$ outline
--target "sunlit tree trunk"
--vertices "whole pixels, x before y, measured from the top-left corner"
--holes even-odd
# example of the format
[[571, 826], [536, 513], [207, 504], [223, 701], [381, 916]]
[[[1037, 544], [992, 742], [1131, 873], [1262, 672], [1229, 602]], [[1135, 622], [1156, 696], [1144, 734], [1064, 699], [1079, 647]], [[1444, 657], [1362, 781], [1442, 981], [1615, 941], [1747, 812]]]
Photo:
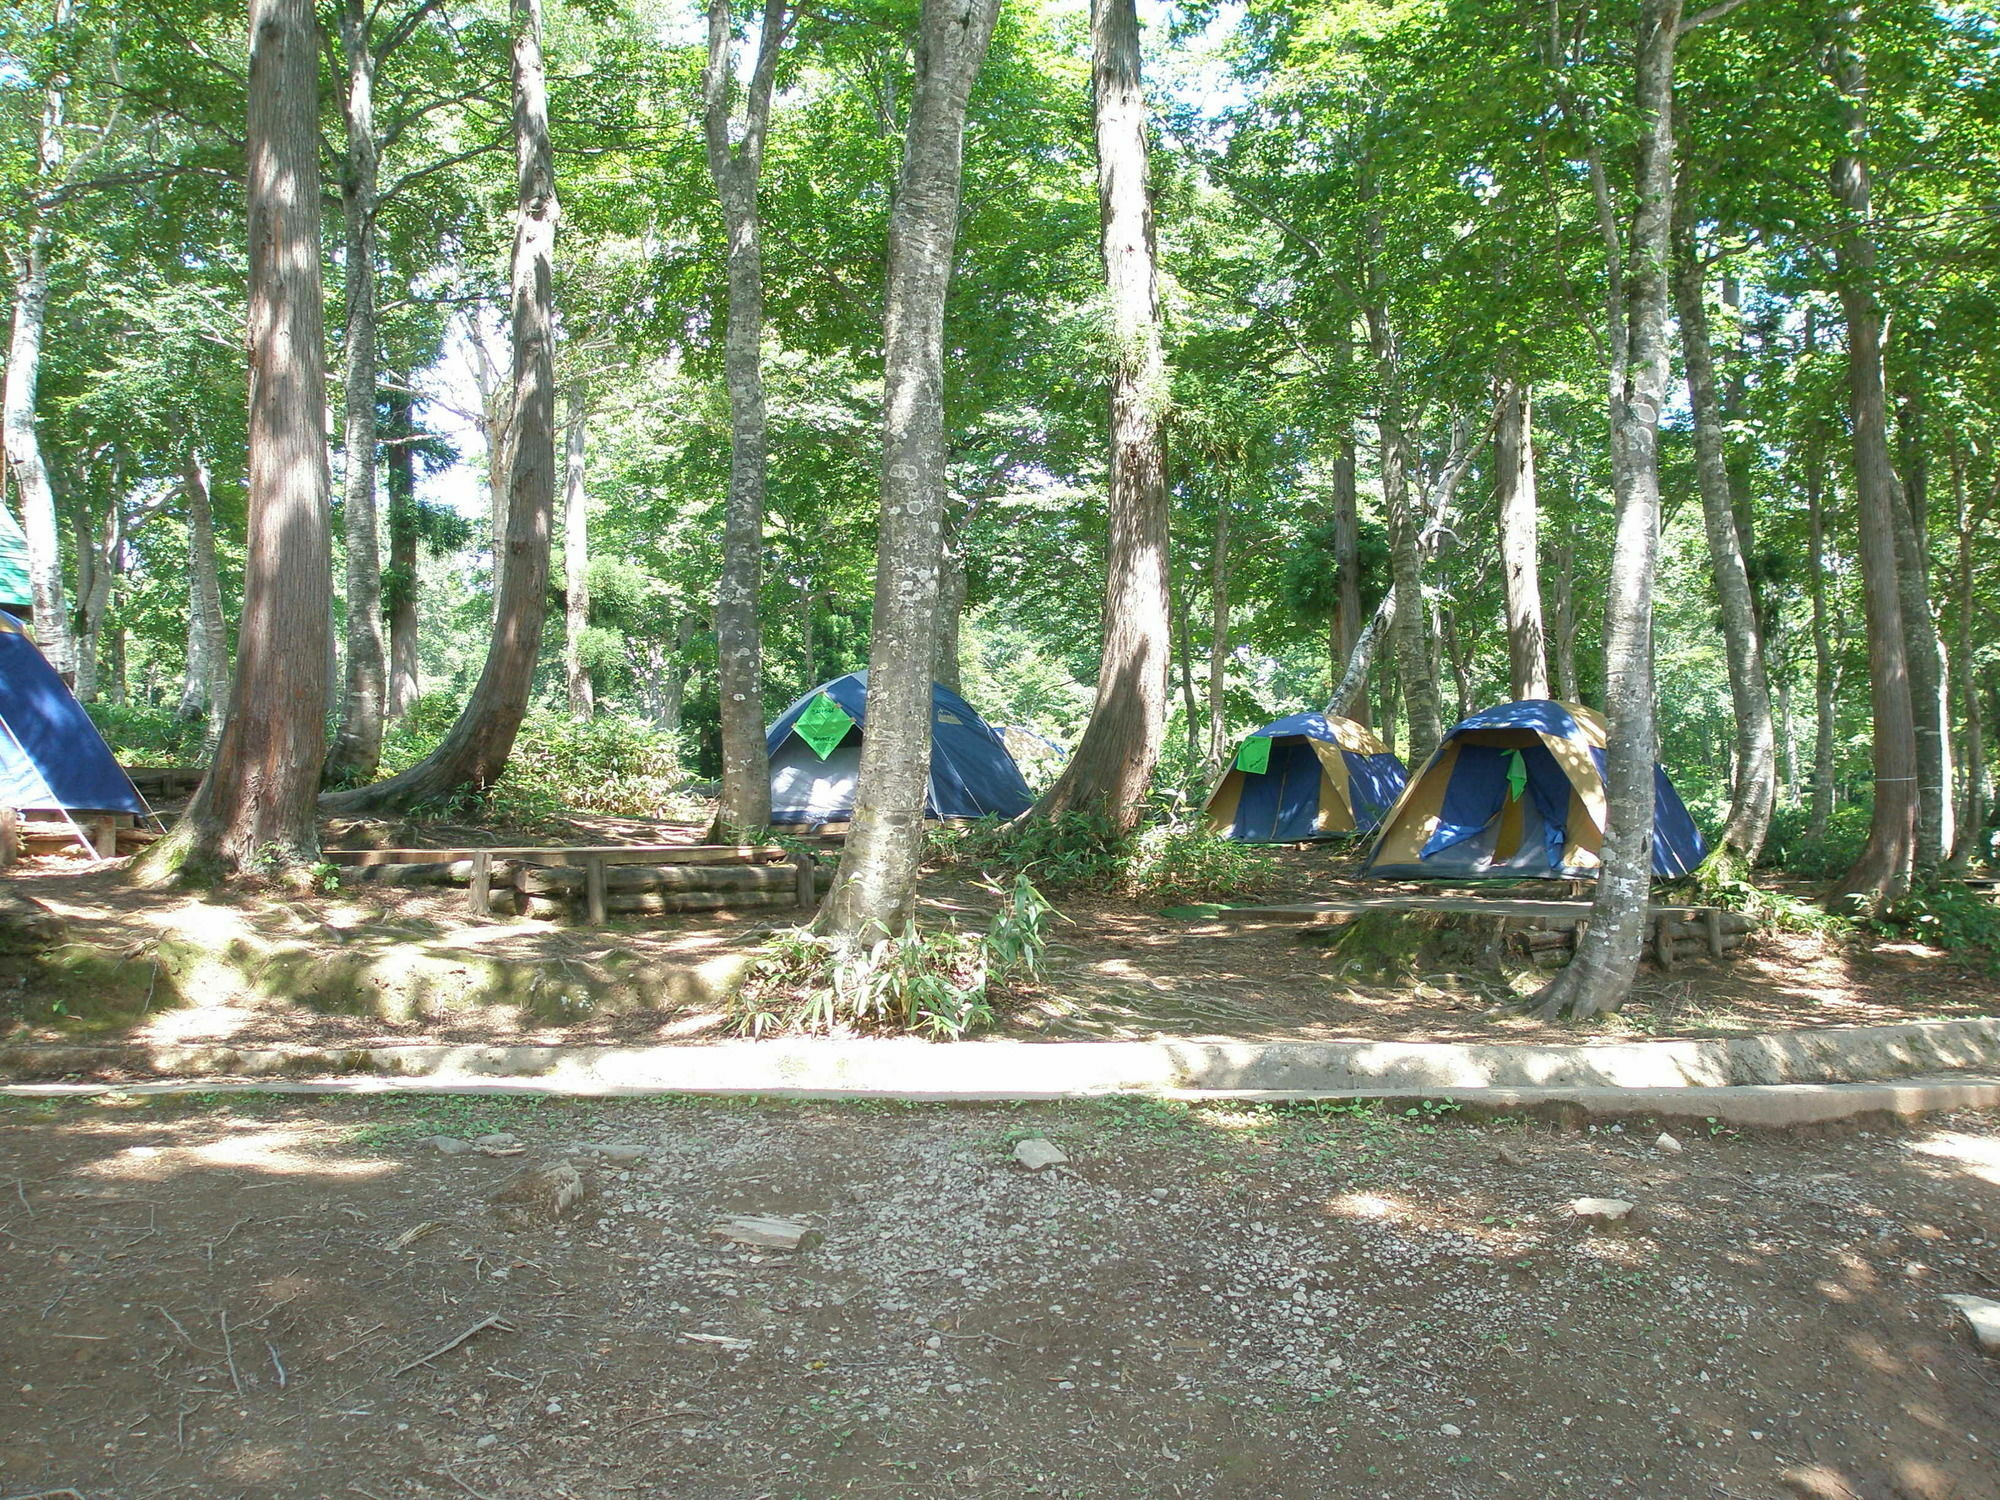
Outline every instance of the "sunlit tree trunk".
[[570, 713], [578, 719], [592, 718], [595, 708], [593, 684], [584, 654], [584, 640], [589, 624], [589, 541], [586, 478], [586, 404], [584, 388], [580, 380], [570, 385], [566, 431], [564, 531], [565, 596], [565, 674]]
[[1718, 843], [1754, 864], [1769, 828], [1776, 790], [1775, 739], [1770, 689], [1756, 606], [1742, 549], [1724, 446], [1724, 414], [1717, 390], [1703, 279], [1689, 209], [1684, 201], [1676, 223], [1674, 274], [1675, 296], [1694, 432], [1697, 486], [1701, 497], [1710, 564], [1719, 605], [1735, 728], [1733, 797]]
[[1557, 555], [1551, 599], [1552, 654], [1555, 678], [1554, 687], [1559, 700], [1570, 703], [1580, 703], [1576, 651], [1578, 624], [1575, 602], [1575, 569], [1572, 548], [1563, 545]]
[[246, 204], [249, 235], [248, 541], [238, 660], [222, 735], [210, 768], [175, 835], [156, 844], [148, 866], [159, 872], [181, 866], [227, 873], [306, 863], [318, 857], [316, 799], [325, 747], [326, 649], [331, 634], [329, 500], [317, 93], [319, 28], [308, 0], [251, 0], [249, 47]]
[[386, 716], [399, 719], [421, 692], [418, 646], [419, 620], [419, 558], [420, 528], [415, 486], [413, 398], [405, 391], [391, 392], [389, 434], [392, 444], [386, 456], [390, 588], [387, 600], [388, 658]]
[[1211, 780], [1220, 771], [1228, 745], [1227, 700], [1227, 668], [1230, 650], [1230, 610], [1229, 501], [1226, 493], [1218, 495], [1210, 561], [1211, 624], [1209, 649], [1208, 712], [1208, 772]]
[[840, 871], [817, 921], [823, 931], [859, 938], [901, 931], [912, 919], [922, 843], [931, 738], [931, 674], [936, 652], [936, 608], [946, 494], [943, 397], [945, 308], [957, 231], [966, 108], [998, 15], [999, 0], [924, 0], [904, 150], [891, 213], [884, 338], [884, 434], [866, 734], [860, 760], [855, 813]]
[[340, 728], [327, 758], [326, 777], [335, 783], [367, 780], [379, 766], [386, 697], [377, 498], [377, 361], [376, 258], [379, 160], [374, 111], [376, 61], [370, 33], [372, 14], [365, 0], [343, 0], [340, 23], [345, 82], [346, 153], [341, 185], [343, 207], [346, 317], [345, 330], [343, 525], [346, 561], [346, 661]]
[[204, 755], [211, 756], [220, 737], [230, 690], [229, 644], [223, 607], [207, 463], [198, 452], [189, 451], [184, 468], [182, 492], [188, 515], [190, 610], [186, 675], [176, 716], [185, 722], [205, 714]]
[[4, 437], [7, 466], [22, 507], [36, 639], [53, 666], [67, 677], [74, 674], [75, 662], [61, 562], [60, 536], [54, 489], [41, 447], [37, 424], [37, 392], [49, 293], [49, 231], [38, 221], [29, 231], [26, 245], [15, 254], [13, 327], [4, 382]]
[[[1673, 76], [1682, 0], [1643, 0], [1635, 56], [1636, 198], [1620, 291], [1609, 321], [1614, 349], [1609, 404], [1615, 497], [1615, 536], [1605, 615], [1607, 749], [1606, 756], [1606, 828], [1592, 913], [1571, 962], [1538, 996], [1543, 1013], [1585, 1017], [1622, 1006], [1634, 980], [1644, 941], [1651, 882], [1656, 751], [1652, 610], [1660, 518], [1658, 425], [1668, 382], [1668, 284], [1674, 187]], [[1607, 253], [1616, 259], [1620, 249], [1614, 230], [1608, 237]]]
[[512, 0], [514, 126], [517, 163], [517, 206], [512, 263], [513, 390], [508, 461], [509, 503], [505, 544], [496, 560], [497, 598], [492, 635], [482, 673], [458, 719], [437, 748], [421, 762], [393, 778], [324, 798], [327, 810], [347, 814], [396, 812], [468, 791], [481, 795], [497, 781], [506, 764], [527, 709], [545, 617], [556, 477], [553, 258], [558, 218], [541, 39], [540, 0]]
[[1908, 888], [1916, 851], [1918, 751], [1897, 538], [1901, 494], [1891, 460], [1887, 423], [1881, 312], [1873, 287], [1877, 252], [1871, 236], [1872, 187], [1866, 154], [1865, 65], [1850, 35], [1861, 19], [1859, 5], [1848, 5], [1839, 12], [1844, 34], [1836, 55], [1835, 82], [1844, 100], [1848, 148], [1834, 163], [1830, 182], [1842, 220], [1834, 243], [1839, 290], [1847, 325], [1849, 401], [1873, 717], [1874, 802], [1869, 835], [1861, 855], [1838, 883], [1839, 892], [1851, 905], [1870, 910]]
[[1539, 576], [1538, 531], [1539, 512], [1532, 440], [1532, 391], [1526, 384], [1510, 378], [1502, 381], [1494, 455], [1500, 547], [1507, 626], [1512, 694], [1515, 699], [1543, 699], [1549, 696], [1546, 647]]
[[1949, 671], [1929, 588], [1929, 526], [1923, 486], [1912, 485], [1905, 504], [1894, 507], [1899, 595], [1907, 636], [1913, 718], [1918, 763], [1917, 814], [1913, 867], [1919, 873], [1934, 873], [1946, 860], [1953, 842], [1954, 805], [1949, 702]]
[[947, 523], [942, 550], [938, 610], [937, 653], [934, 674], [936, 681], [955, 692], [962, 688], [961, 647], [961, 627], [967, 588], [963, 539]]
[[770, 822], [770, 774], [765, 742], [760, 604], [768, 442], [766, 409], [761, 367], [764, 299], [759, 184], [776, 65], [786, 31], [786, 0], [765, 0], [755, 63], [747, 93], [740, 141], [732, 141], [731, 97], [734, 82], [731, 0], [709, 0], [707, 65], [703, 75], [705, 143], [709, 170], [722, 208], [727, 235], [728, 316], [724, 342], [725, 377], [732, 412], [730, 481], [724, 519], [723, 556], [715, 616], [723, 768], [716, 823], [724, 830], [751, 831]]
[[1114, 356], [1110, 400], [1109, 540], [1101, 658], [1093, 710], [1077, 750], [1035, 811], [1040, 817], [1083, 811], [1125, 830], [1137, 823], [1163, 744], [1170, 650], [1168, 589], [1169, 507], [1166, 487], [1163, 419], [1168, 393], [1159, 310], [1154, 223], [1149, 191], [1147, 124], [1138, 17], [1133, 0], [1095, 0], [1092, 10], [1093, 92], [1102, 244]]
[[[1337, 437], [1331, 471], [1336, 582], [1336, 606], [1332, 624], [1333, 696], [1339, 697], [1339, 679], [1353, 656], [1363, 631], [1356, 482], [1356, 449], [1350, 428]], [[1351, 716], [1365, 724], [1371, 719], [1365, 694], [1348, 694], [1354, 708]]]
[[1988, 791], [1983, 719], [1975, 649], [1976, 583], [1975, 539], [1979, 520], [1969, 499], [1966, 456], [1962, 449], [1953, 449], [1952, 480], [1957, 548], [1956, 606], [1957, 646], [1953, 665], [1961, 718], [1961, 765], [1962, 787], [1951, 864], [1961, 871], [1982, 852], [1980, 844], [1986, 820]]

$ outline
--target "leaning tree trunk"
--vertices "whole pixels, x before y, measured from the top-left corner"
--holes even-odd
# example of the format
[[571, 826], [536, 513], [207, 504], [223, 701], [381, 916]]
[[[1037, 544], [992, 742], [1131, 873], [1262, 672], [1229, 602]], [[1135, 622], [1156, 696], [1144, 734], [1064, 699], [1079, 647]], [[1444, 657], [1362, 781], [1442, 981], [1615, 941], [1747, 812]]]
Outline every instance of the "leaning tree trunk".
[[966, 108], [998, 15], [999, 0], [924, 0], [904, 150], [891, 214], [885, 314], [882, 490], [866, 716], [854, 818], [839, 874], [817, 920], [820, 930], [862, 940], [902, 931], [912, 920], [922, 842], [931, 744], [931, 705], [938, 581], [946, 497], [943, 400], [944, 320], [958, 220]]
[[589, 623], [590, 602], [588, 577], [589, 555], [588, 511], [585, 478], [586, 403], [584, 385], [580, 379], [571, 385], [566, 433], [564, 529], [565, 607], [565, 673], [570, 713], [577, 719], [591, 719], [595, 711], [593, 684], [584, 653], [584, 642]]
[[346, 559], [346, 669], [341, 699], [341, 725], [327, 759], [326, 780], [336, 783], [367, 781], [379, 767], [386, 695], [377, 499], [377, 362], [376, 257], [379, 160], [373, 101], [376, 61], [370, 38], [371, 9], [361, 0], [344, 0], [340, 23], [345, 72], [346, 156], [341, 184], [346, 288], [343, 524]]
[[512, 0], [514, 129], [516, 142], [518, 200], [512, 260], [513, 392], [507, 462], [509, 497], [505, 546], [496, 562], [497, 594], [492, 636], [481, 676], [452, 728], [430, 756], [394, 778], [323, 798], [326, 810], [345, 814], [401, 812], [421, 803], [438, 803], [467, 790], [483, 795], [503, 773], [527, 708], [545, 619], [555, 482], [555, 453], [553, 252], [559, 216], [548, 122], [540, 0]]
[[[1614, 380], [1609, 399], [1616, 520], [1605, 624], [1607, 744], [1605, 837], [1591, 918], [1571, 962], [1538, 996], [1542, 1013], [1585, 1017], [1623, 1005], [1637, 971], [1645, 934], [1652, 869], [1656, 738], [1652, 611], [1660, 513], [1657, 428], [1668, 385], [1668, 275], [1674, 190], [1673, 74], [1682, 0], [1643, 0], [1635, 62], [1636, 123], [1639, 129], [1636, 202], [1622, 284], [1623, 306], [1613, 306]], [[1615, 237], [1606, 251], [1617, 254]]]
[[1684, 199], [1676, 218], [1674, 288], [1694, 431], [1697, 482], [1701, 498], [1712, 574], [1718, 598], [1735, 726], [1735, 776], [1730, 807], [1718, 843], [1754, 865], [1769, 829], [1775, 795], [1775, 742], [1770, 688], [1754, 596], [1743, 554], [1724, 445], [1724, 413], [1718, 396], [1702, 274], [1693, 239], [1693, 225]]
[[1229, 558], [1229, 505], [1226, 493], [1218, 495], [1210, 563], [1211, 621], [1208, 688], [1208, 771], [1211, 782], [1220, 774], [1227, 749], [1227, 665], [1230, 651]]
[[1170, 648], [1168, 589], [1169, 503], [1166, 484], [1163, 415], [1168, 392], [1159, 310], [1154, 219], [1149, 195], [1147, 123], [1138, 19], [1134, 0], [1096, 0], [1092, 7], [1093, 91], [1102, 245], [1114, 355], [1110, 400], [1109, 534], [1101, 659], [1092, 713], [1072, 759], [1034, 811], [1043, 818], [1080, 811], [1122, 831], [1136, 826], [1164, 741]]
[[765, 0], [758, 54], [747, 93], [741, 142], [731, 143], [731, 94], [734, 76], [730, 0], [709, 0], [707, 65], [703, 74], [705, 154], [726, 225], [728, 308], [723, 361], [732, 417], [730, 481], [724, 516], [723, 555], [715, 615], [722, 760], [722, 775], [716, 821], [720, 830], [742, 833], [764, 828], [770, 821], [770, 777], [763, 712], [761, 589], [768, 436], [762, 373], [763, 299], [759, 181], [777, 59], [785, 37], [787, 0]]
[[388, 642], [387, 718], [400, 718], [420, 694], [418, 580], [420, 521], [415, 491], [414, 400], [406, 391], [394, 391], [389, 398], [389, 434], [392, 444], [388, 452], [386, 481], [389, 545], [386, 602]]
[[222, 735], [210, 768], [175, 835], [156, 844], [147, 862], [149, 870], [254, 871], [314, 861], [319, 843], [315, 800], [325, 748], [326, 660], [330, 632], [329, 464], [324, 429], [326, 386], [318, 157], [318, 30], [309, 0], [252, 0], [249, 39], [246, 203], [249, 237], [248, 541], [237, 667]]
[[1525, 383], [1509, 378], [1502, 382], [1494, 456], [1498, 509], [1498, 525], [1507, 625], [1512, 695], [1517, 700], [1549, 697], [1546, 648], [1539, 577], [1538, 534], [1538, 500], [1532, 441], [1532, 391]]
[[207, 464], [199, 452], [189, 452], [182, 479], [189, 533], [190, 611], [186, 676], [176, 716], [186, 722], [204, 713], [203, 758], [211, 759], [221, 735], [230, 689], [230, 667], [227, 630], [223, 607]]
[[[1868, 839], [1860, 856], [1838, 883], [1838, 892], [1849, 904], [1870, 911], [1907, 889], [1915, 857], [1918, 759], [1906, 621], [1903, 613], [1897, 538], [1898, 483], [1891, 460], [1887, 422], [1881, 311], [1873, 287], [1877, 251], [1868, 230], [1872, 215], [1872, 187], [1866, 156], [1865, 67], [1850, 40], [1843, 40], [1836, 61], [1836, 83], [1846, 102], [1848, 149], [1835, 161], [1830, 182], [1843, 221], [1834, 246], [1848, 336], [1848, 386], [1873, 718], [1874, 802]], [[1849, 36], [1860, 19], [1859, 5], [1849, 5], [1840, 14]]]

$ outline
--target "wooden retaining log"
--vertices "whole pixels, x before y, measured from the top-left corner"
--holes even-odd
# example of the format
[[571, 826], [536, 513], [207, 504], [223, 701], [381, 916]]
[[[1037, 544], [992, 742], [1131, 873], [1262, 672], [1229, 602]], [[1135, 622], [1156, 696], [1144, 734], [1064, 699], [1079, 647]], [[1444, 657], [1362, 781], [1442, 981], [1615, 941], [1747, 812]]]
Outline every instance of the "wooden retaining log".
[[[636, 891], [778, 891], [796, 894], [798, 875], [792, 864], [726, 866], [675, 866], [609, 865], [604, 868], [604, 886], [607, 896]], [[570, 895], [585, 890], [589, 872], [583, 868], [543, 866], [525, 862], [515, 869], [511, 882], [517, 889], [533, 895]], [[830, 880], [831, 870], [818, 871], [821, 885]]]
[[[667, 914], [721, 911], [800, 911], [794, 891], [743, 891], [730, 892], [653, 890], [606, 893], [605, 910], [608, 915]], [[557, 895], [516, 892], [523, 915], [549, 920], [562, 920], [582, 916], [582, 902]]]

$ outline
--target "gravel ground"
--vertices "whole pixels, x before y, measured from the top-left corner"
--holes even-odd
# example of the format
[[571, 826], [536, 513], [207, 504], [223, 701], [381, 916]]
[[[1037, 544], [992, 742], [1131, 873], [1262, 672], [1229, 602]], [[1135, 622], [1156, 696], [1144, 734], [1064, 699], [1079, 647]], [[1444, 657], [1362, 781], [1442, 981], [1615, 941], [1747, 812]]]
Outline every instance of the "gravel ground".
[[[1988, 1497], [2000, 1496], [2000, 1363], [1981, 1355], [1944, 1293], [2000, 1294], [2000, 1121], [1978, 1117], [1809, 1138], [1575, 1130], [1451, 1115], [1149, 1104], [924, 1107], [461, 1099], [310, 1101], [250, 1098], [0, 1107], [0, 1496], [452, 1496], [780, 1500], [831, 1495], [1141, 1497]], [[797, 1252], [750, 1250], [710, 1233], [720, 1218], [783, 1215], [813, 1231]], [[575, 1165], [585, 1194], [559, 1213], [531, 1192], [493, 1204], [517, 1173]], [[1569, 1207], [1588, 1195], [1631, 1201], [1630, 1221], [1593, 1227]], [[1070, 1161], [1031, 1173], [1012, 1154], [1023, 1138], [1051, 1139]], [[517, 1138], [500, 1156], [455, 1146], [495, 1130]]]

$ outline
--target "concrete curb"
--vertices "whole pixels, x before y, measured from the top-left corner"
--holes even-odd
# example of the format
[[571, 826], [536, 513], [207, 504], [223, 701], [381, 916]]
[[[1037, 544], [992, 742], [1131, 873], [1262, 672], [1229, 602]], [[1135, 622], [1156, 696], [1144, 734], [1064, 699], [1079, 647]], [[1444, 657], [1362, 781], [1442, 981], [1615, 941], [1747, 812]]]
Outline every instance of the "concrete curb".
[[216, 1045], [0, 1047], [0, 1079], [27, 1080], [127, 1075], [178, 1078], [303, 1077], [363, 1074], [467, 1083], [485, 1079], [534, 1079], [561, 1091], [820, 1093], [891, 1097], [1059, 1098], [1139, 1091], [1361, 1093], [1482, 1089], [1695, 1089], [1745, 1086], [1867, 1083], [2000, 1067], [2000, 1017], [1862, 1027], [1801, 1030], [1738, 1038], [1566, 1045], [1357, 1042], [981, 1042], [941, 1045], [910, 1038], [861, 1039], [791, 1038], [696, 1045], [614, 1046], [411, 1045], [345, 1049], [237, 1048]]
[[[1875, 1119], [1915, 1120], [1929, 1114], [1972, 1109], [2000, 1109], [2000, 1077], [1914, 1078], [1890, 1084], [1775, 1085], [1632, 1089], [1598, 1087], [1372, 1090], [1160, 1090], [1149, 1095], [1188, 1102], [1379, 1102], [1391, 1106], [1447, 1101], [1476, 1116], [1532, 1115], [1576, 1122], [1635, 1119], [1768, 1129], [1802, 1128]], [[467, 1079], [357, 1077], [348, 1079], [259, 1081], [173, 1080], [118, 1085], [65, 1083], [0, 1085], [0, 1098], [42, 1100], [256, 1093], [304, 1096], [367, 1097], [427, 1095], [557, 1095], [573, 1097], [655, 1097], [659, 1090], [627, 1085], [568, 1086], [533, 1077]], [[942, 1093], [910, 1090], [870, 1094], [847, 1091], [769, 1089], [746, 1097], [846, 1102], [866, 1099], [937, 1103], [1030, 1102], [1021, 1096], [988, 1092]], [[745, 1097], [739, 1090], [682, 1091], [715, 1098]], [[1063, 1096], [1039, 1094], [1031, 1102], [1058, 1102]], [[1067, 1098], [1102, 1099], [1102, 1093]]]

